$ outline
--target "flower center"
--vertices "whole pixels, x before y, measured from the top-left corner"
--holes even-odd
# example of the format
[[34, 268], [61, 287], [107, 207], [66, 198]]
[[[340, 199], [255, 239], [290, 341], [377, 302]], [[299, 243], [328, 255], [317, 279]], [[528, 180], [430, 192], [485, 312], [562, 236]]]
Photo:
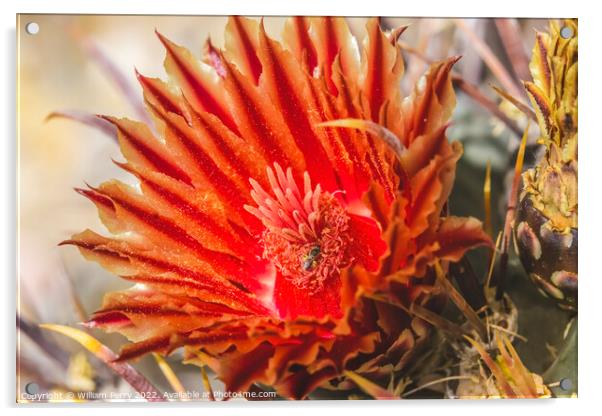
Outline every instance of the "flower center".
[[272, 194], [267, 193], [256, 180], [250, 179], [252, 188], [251, 195], [258, 207], [245, 206], [246, 210], [260, 219], [265, 227], [262, 236], [262, 242], [264, 249], [263, 256], [274, 264], [277, 269], [296, 286], [314, 293], [319, 292], [329, 278], [338, 276], [340, 268], [348, 266], [354, 260], [348, 253], [347, 248], [350, 242], [349, 227], [349, 218], [344, 208], [332, 194], [322, 191], [319, 184], [313, 188], [308, 172], [304, 172], [304, 189], [302, 194], [294, 179], [290, 167], [285, 173], [279, 165], [275, 163], [274, 170], [268, 167], [267, 172]]

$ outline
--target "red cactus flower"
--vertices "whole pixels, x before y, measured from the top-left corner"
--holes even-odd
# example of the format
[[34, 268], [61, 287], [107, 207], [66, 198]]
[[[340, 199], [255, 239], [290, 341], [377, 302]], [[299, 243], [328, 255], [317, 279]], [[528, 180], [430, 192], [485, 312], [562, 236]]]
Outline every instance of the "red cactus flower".
[[[79, 247], [83, 255], [137, 285], [128, 290], [107, 295], [102, 309], [94, 314], [89, 325], [124, 334], [133, 342], [123, 348], [119, 359], [130, 359], [151, 351], [168, 353], [179, 347], [210, 365], [230, 391], [247, 390], [254, 381], [270, 385], [285, 397], [300, 398], [349, 369], [377, 377], [382, 369], [399, 370], [427, 327], [398, 309], [365, 296], [380, 291], [402, 303], [424, 302], [433, 289], [426, 270], [437, 261], [457, 261], [471, 247], [490, 242], [476, 219], [442, 216], [462, 146], [448, 143], [444, 132], [456, 101], [449, 77], [455, 59], [433, 64], [410, 96], [402, 100], [398, 85], [403, 72], [403, 60], [396, 40], [401, 31], [383, 34], [376, 19], [367, 23], [368, 36], [360, 57], [359, 49], [343, 18], [292, 18], [287, 21], [282, 44], [268, 37], [261, 22], [233, 16], [227, 25], [224, 51], [207, 43], [203, 61], [197, 61], [190, 52], [157, 34], [167, 51], [165, 65], [171, 84], [138, 75], [148, 109], [155, 122], [154, 128], [129, 120], [104, 117], [117, 128], [121, 150], [127, 162], [117, 164], [138, 178], [140, 189], [115, 181], [78, 191], [93, 202], [112, 237], [104, 237], [88, 229], [65, 242]], [[362, 129], [338, 128], [321, 123], [342, 119], [356, 119], [346, 124]]]

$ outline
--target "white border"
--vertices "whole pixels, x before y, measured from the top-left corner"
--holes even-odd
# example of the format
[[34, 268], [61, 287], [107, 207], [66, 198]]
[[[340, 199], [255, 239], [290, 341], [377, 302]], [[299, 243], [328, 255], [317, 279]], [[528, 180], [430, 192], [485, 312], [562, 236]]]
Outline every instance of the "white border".
[[86, 1], [75, 2], [67, 0], [20, 0], [17, 8], [20, 13], [92, 13], [149, 14], [205, 14], [290, 15], [300, 14], [305, 15], [384, 16], [417, 16], [446, 17], [451, 16], [474, 17], [574, 17], [582, 6], [577, 2], [571, 3], [571, 10], [567, 11], [566, 2], [551, 0], [544, 3], [527, 2], [523, 0], [506, 0], [498, 2], [490, 2], [486, 5], [478, 2], [462, 1], [427, 1], [419, 2], [372, 0], [366, 2], [343, 0], [290, 0], [286, 1], [266, 0], [247, 1], [243, 0], [200, 1], [173, 0], [160, 2], [147, 0], [130, 0], [126, 2], [118, 0]]
[[3, 315], [2, 327], [4, 335], [0, 344], [2, 351], [0, 391], [3, 406], [13, 413], [15, 361], [14, 330], [16, 184], [15, 104], [15, 13], [163, 14], [338, 15], [358, 16], [373, 15], [395, 16], [534, 17], [579, 17], [580, 35], [580, 83], [582, 87], [580, 93], [581, 167], [580, 193], [581, 201], [580, 288], [579, 399], [569, 400], [485, 402], [479, 401], [418, 401], [390, 403], [374, 402], [260, 403], [179, 406], [104, 405], [84, 408], [71, 406], [30, 406], [17, 411], [28, 414], [41, 408], [50, 414], [104, 414], [108, 411], [127, 412], [141, 410], [150, 415], [163, 415], [167, 412], [196, 413], [210, 411], [225, 414], [256, 413], [305, 415], [318, 411], [331, 411], [336, 406], [353, 415], [376, 411], [391, 414], [433, 412], [447, 415], [473, 413], [492, 415], [529, 411], [550, 415], [588, 412], [601, 405], [596, 400], [602, 396], [601, 370], [602, 354], [600, 311], [602, 292], [597, 264], [602, 212], [602, 193], [598, 188], [602, 174], [594, 169], [601, 164], [596, 158], [602, 156], [602, 129], [600, 125], [602, 64], [600, 60], [601, 15], [594, 10], [594, 2], [562, 1], [531, 2], [523, 0], [510, 0], [481, 2], [460, 0], [446, 1], [358, 0], [283, 0], [279, 1], [257, 0], [165, 0], [107, 0], [85, 1], [51, 0], [5, 0], [0, 2], [2, 26], [0, 78], [2, 92], [0, 125], [3, 130], [1, 160], [3, 200], [0, 219], [3, 232], [0, 263], [3, 267], [0, 290]]

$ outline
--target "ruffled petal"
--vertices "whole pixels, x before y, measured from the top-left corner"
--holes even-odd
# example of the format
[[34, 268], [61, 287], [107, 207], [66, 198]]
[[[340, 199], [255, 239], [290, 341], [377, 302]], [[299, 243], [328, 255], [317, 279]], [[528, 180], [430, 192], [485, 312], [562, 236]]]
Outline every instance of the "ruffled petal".
[[455, 57], [444, 61], [433, 63], [425, 75], [421, 77], [410, 96], [398, 105], [394, 102], [389, 106], [386, 126], [402, 139], [405, 146], [409, 147], [416, 138], [424, 134], [428, 134], [439, 129], [448, 122], [455, 106], [455, 95], [451, 81], [451, 70], [454, 64], [458, 61], [459, 57]]
[[439, 258], [454, 261], [459, 261], [468, 250], [478, 246], [487, 246], [492, 248], [493, 244], [490, 237], [484, 232], [481, 222], [475, 218], [469, 216], [468, 218], [451, 216], [443, 219], [436, 233], [435, 239], [439, 243], [440, 249], [435, 253]]

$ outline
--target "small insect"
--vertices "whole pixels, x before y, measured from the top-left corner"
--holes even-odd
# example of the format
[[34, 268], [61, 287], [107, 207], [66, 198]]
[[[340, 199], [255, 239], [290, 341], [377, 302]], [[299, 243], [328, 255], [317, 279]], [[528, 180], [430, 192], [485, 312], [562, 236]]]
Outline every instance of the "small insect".
[[305, 271], [310, 271], [314, 268], [315, 268], [317, 264], [317, 260], [320, 255], [321, 251], [321, 249], [319, 245], [317, 245], [312, 247], [308, 254], [304, 256], [302, 264], [302, 269]]

